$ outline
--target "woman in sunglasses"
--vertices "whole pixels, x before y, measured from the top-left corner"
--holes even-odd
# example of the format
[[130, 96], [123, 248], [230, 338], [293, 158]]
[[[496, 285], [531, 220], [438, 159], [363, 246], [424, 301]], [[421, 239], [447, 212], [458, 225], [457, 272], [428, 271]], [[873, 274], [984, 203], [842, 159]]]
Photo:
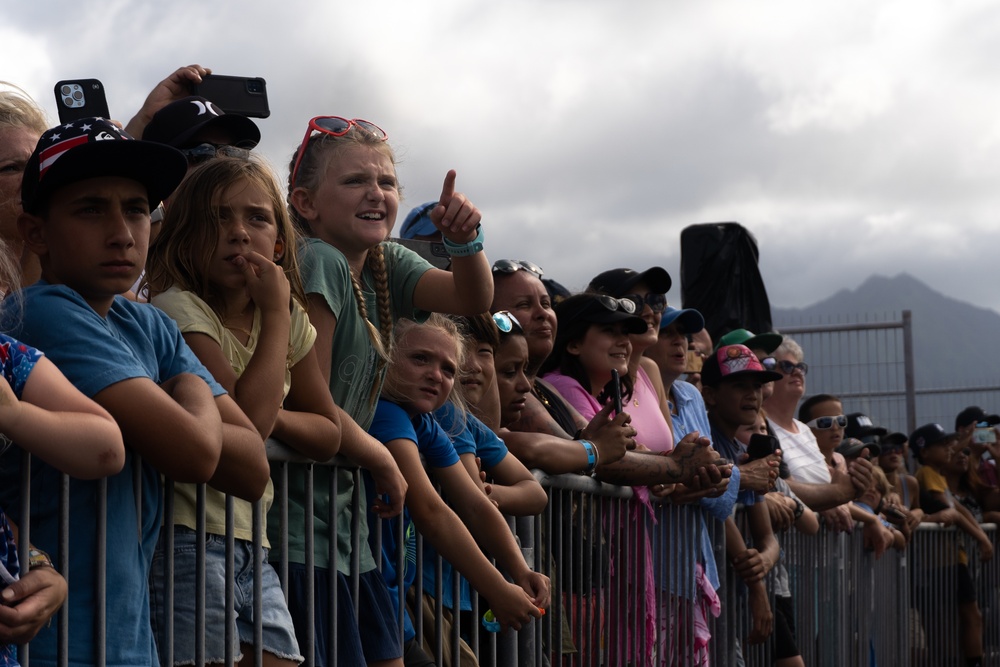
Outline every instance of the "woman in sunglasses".
[[[393, 324], [402, 317], [423, 321], [428, 311], [462, 314], [484, 312], [492, 299], [491, 269], [484, 255], [479, 210], [463, 195], [455, 191], [455, 171], [447, 172], [438, 205], [430, 212], [431, 221], [444, 235], [444, 244], [452, 259], [452, 272], [435, 269], [416, 254], [387, 240], [396, 219], [400, 195], [393, 153], [381, 128], [365, 120], [325, 116], [311, 119], [302, 142], [291, 158], [288, 197], [294, 222], [305, 235], [300, 260], [310, 319], [317, 330], [315, 349], [336, 403], [343, 409], [342, 453], [372, 473], [378, 495], [374, 510], [384, 518], [400, 513], [407, 485], [385, 447], [364, 432], [370, 426], [385, 373]], [[326, 600], [331, 576], [339, 578], [337, 663], [341, 664], [400, 664], [401, 649], [391, 604], [368, 545], [368, 526], [363, 520], [357, 534], [352, 536], [350, 507], [354, 488], [352, 472], [320, 465], [316, 468], [313, 513], [317, 527], [314, 544], [316, 571], [314, 589], [318, 599]], [[291, 607], [301, 610], [306, 606], [305, 534], [293, 528], [290, 532]], [[305, 466], [290, 465], [289, 499], [290, 527], [303, 526], [306, 503]], [[316, 663], [327, 663], [329, 611], [318, 608], [315, 615]], [[360, 559], [362, 585], [357, 616], [347, 576], [355, 555]], [[337, 470], [337, 526], [328, 526], [330, 477]], [[329, 541], [336, 539], [339, 572], [329, 573]], [[352, 539], [359, 539], [361, 554], [352, 554]], [[296, 627], [302, 638], [307, 629]]]

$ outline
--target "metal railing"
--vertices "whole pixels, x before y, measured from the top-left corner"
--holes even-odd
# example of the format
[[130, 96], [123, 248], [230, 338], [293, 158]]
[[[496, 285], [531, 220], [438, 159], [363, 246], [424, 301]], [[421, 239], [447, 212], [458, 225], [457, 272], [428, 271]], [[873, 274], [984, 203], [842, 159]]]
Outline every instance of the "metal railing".
[[[708, 653], [716, 666], [734, 664], [735, 647], [741, 644], [746, 665], [768, 665], [772, 657], [769, 646], [745, 646], [750, 617], [740, 583], [726, 564], [723, 525], [694, 506], [639, 502], [632, 488], [603, 484], [582, 475], [537, 476], [551, 499], [543, 515], [509, 521], [529, 565], [551, 576], [553, 604], [546, 615], [524, 631], [499, 635], [481, 631], [482, 604], [474, 594], [472, 614], [455, 614], [451, 633], [443, 632], [444, 608], [433, 603], [427, 622], [419, 612], [412, 615], [418, 636], [431, 635], [430, 650], [439, 657], [446, 642], [456, 656], [464, 640], [483, 665], [692, 665]], [[779, 534], [794, 601], [798, 645], [807, 665], [867, 665], [874, 654], [879, 666], [960, 664], [962, 652], [955, 571], [959, 545], [966, 551], [982, 621], [982, 646], [987, 660], [1000, 661], [1000, 557], [980, 563], [976, 546], [954, 530], [925, 525], [916, 531], [911, 546], [904, 552], [890, 551], [877, 560], [864, 549], [860, 529], [844, 535], [822, 531], [814, 537], [792, 532]], [[114, 630], [114, 610], [103, 608], [104, 587], [116, 585], [112, 574], [95, 579], [95, 655], [77, 656], [68, 642], [68, 617], [61, 611], [58, 622], [58, 665], [72, 661], [104, 665], [104, 636]], [[706, 650], [701, 647], [702, 632], [696, 629], [697, 609], [708, 610], [708, 602], [697, 592], [704, 576], [703, 541], [705, 536], [721, 577], [721, 617], [705, 612], [706, 628], [713, 636]], [[269, 442], [276, 496], [270, 519], [287, 527], [286, 462], [296, 458]], [[204, 575], [196, 583], [196, 663], [202, 664], [206, 634], [224, 631], [231, 646], [231, 611], [225, 630], [205, 626]], [[58, 543], [48, 546], [63, 573], [74, 555], [68, 552], [69, 509], [64, 489]], [[254, 587], [259, 602], [261, 570], [261, 518], [258, 511], [254, 524]], [[255, 609], [254, 664], [262, 664], [260, 608]], [[30, 494], [24, 492], [21, 535], [29, 535]], [[164, 531], [167, 578], [172, 574], [172, 531]], [[298, 637], [307, 665], [313, 665], [312, 636]], [[439, 578], [434, 596], [439, 601], [445, 585], [457, 591], [458, 581]], [[287, 588], [288, 563], [283, 559], [272, 564]], [[95, 516], [98, 546], [103, 544], [103, 518]], [[199, 535], [204, 533], [203, 494], [199, 494]], [[337, 587], [328, 589], [330, 609], [337, 609]], [[170, 640], [160, 650], [163, 662], [172, 659]], [[232, 575], [231, 511], [227, 570]], [[354, 595], [358, 592], [357, 562], [351, 576]], [[21, 647], [22, 665], [32, 664], [27, 648]], [[414, 599], [419, 602], [424, 592], [418, 576]], [[231, 609], [234, 588], [227, 586], [225, 595]], [[336, 474], [327, 492], [336, 499]], [[361, 508], [364, 500], [355, 495], [351, 506]], [[165, 496], [169, 518], [171, 494], [167, 485]], [[995, 541], [996, 527], [987, 525], [987, 534]], [[336, 618], [328, 630], [336, 643]], [[312, 554], [312, 541], [307, 533], [306, 554]], [[105, 485], [98, 485], [107, 512]], [[287, 553], [287, 530], [283, 539], [282, 554]], [[339, 510], [333, 503], [331, 520]], [[424, 622], [434, 626], [425, 634]]]

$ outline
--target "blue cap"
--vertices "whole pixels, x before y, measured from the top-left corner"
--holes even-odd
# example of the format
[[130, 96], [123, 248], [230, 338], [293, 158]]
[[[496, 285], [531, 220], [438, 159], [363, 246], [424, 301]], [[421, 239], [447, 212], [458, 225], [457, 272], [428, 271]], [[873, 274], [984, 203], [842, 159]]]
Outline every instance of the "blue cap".
[[412, 209], [406, 218], [400, 232], [400, 238], [407, 239], [412, 239], [418, 236], [428, 236], [440, 233], [434, 225], [430, 218], [429, 213], [438, 205], [438, 201], [431, 201], [420, 205]]
[[699, 311], [692, 309], [678, 309], [668, 306], [664, 310], [661, 317], [660, 326], [661, 330], [666, 328], [676, 321], [681, 332], [685, 334], [692, 334], [702, 330], [704, 327], [704, 319]]

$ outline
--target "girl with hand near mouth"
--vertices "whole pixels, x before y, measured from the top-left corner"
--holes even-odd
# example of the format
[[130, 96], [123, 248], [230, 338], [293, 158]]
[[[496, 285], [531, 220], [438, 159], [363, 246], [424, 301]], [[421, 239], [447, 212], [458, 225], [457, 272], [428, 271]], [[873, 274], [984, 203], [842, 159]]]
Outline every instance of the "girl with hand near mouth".
[[[402, 471], [408, 486], [402, 532], [408, 544], [398, 544], [398, 519], [382, 522], [382, 574], [396, 604], [400, 582], [406, 591], [417, 575], [412, 567], [400, 574], [395, 571], [399, 549], [408, 550], [415, 537], [411, 521], [427, 541], [486, 597], [500, 625], [516, 629], [540, 616], [549, 603], [549, 579], [529, 569], [502, 515], [462, 465], [449, 437], [432, 415], [451, 399], [456, 408], [455, 424], [472, 415], [464, 415], [460, 399], [454, 391], [464, 355], [464, 343], [453, 321], [435, 313], [423, 324], [401, 319], [394, 328], [391, 364], [369, 433], [383, 443]], [[406, 664], [424, 664], [426, 657], [415, 640], [415, 631], [408, 617], [403, 617]], [[515, 581], [509, 584], [478, 547], [477, 540]], [[429, 479], [428, 470], [450, 501], [446, 504]]]
[[[311, 459], [326, 460], [338, 453], [341, 432], [339, 415], [320, 372], [314, 347], [316, 334], [303, 308], [305, 297], [298, 277], [295, 233], [282, 200], [281, 189], [268, 167], [254, 160], [218, 158], [191, 172], [175, 193], [163, 229], [149, 251], [145, 277], [154, 304], [173, 318], [195, 354], [250, 418], [262, 438], [274, 437]], [[153, 596], [154, 626], [165, 631], [168, 612], [174, 614], [174, 656], [180, 664], [194, 657], [194, 557], [197, 523], [196, 485], [175, 484], [174, 610], [165, 609], [162, 594]], [[263, 604], [265, 608], [264, 649], [270, 664], [294, 664], [302, 659], [292, 622], [275, 570], [267, 563], [267, 542], [264, 538]], [[208, 618], [221, 622], [225, 619], [226, 495], [210, 486], [206, 491], [206, 529], [211, 538], [206, 553]], [[253, 568], [253, 504], [233, 497], [237, 571]], [[240, 644], [234, 653], [249, 652], [254, 643], [253, 590], [237, 594], [235, 635]], [[224, 633], [212, 625], [206, 635], [210, 664], [225, 659]], [[164, 591], [162, 548], [153, 563], [156, 590]], [[244, 461], [223, 457], [218, 466], [230, 466], [229, 475], [246, 474]], [[273, 487], [269, 479], [260, 508], [265, 516], [273, 496]], [[263, 450], [245, 455], [268, 466]]]

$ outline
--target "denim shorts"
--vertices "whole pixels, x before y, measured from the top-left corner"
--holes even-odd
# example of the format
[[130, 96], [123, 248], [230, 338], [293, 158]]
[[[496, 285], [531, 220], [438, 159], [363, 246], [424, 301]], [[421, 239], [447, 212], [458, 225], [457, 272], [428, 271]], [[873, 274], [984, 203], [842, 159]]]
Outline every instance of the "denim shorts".
[[[195, 665], [195, 581], [197, 541], [195, 532], [183, 526], [174, 526], [174, 562], [173, 657], [175, 665]], [[206, 604], [204, 634], [206, 663], [221, 663], [225, 660], [226, 637], [226, 549], [224, 536], [208, 534], [205, 543]], [[276, 572], [268, 562], [266, 548], [263, 557], [261, 606], [262, 610], [262, 646], [264, 651], [278, 657], [298, 662], [302, 661], [291, 618]], [[254, 641], [253, 594], [253, 544], [236, 538], [234, 553], [234, 599], [235, 625], [232, 629], [233, 653], [236, 660], [242, 657], [241, 644], [252, 646]], [[166, 655], [167, 620], [164, 539], [162, 533], [153, 558], [150, 579], [151, 622], [161, 658]]]

